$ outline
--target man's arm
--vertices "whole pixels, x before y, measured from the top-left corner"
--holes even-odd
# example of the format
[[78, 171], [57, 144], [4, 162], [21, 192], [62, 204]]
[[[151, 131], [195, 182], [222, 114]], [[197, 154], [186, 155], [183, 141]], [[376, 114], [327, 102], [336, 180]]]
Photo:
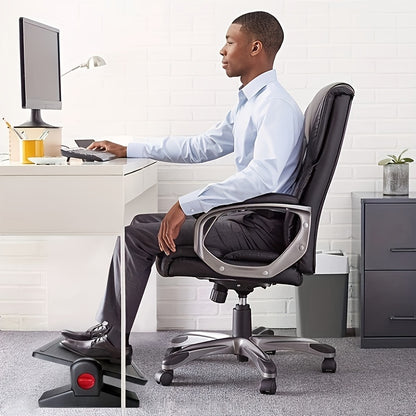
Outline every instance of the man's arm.
[[144, 141], [129, 143], [127, 147], [108, 141], [96, 141], [89, 146], [89, 149], [97, 149], [106, 150], [120, 157], [145, 158], [166, 162], [181, 163], [200, 163], [219, 158], [233, 152], [234, 148], [233, 127], [233, 116], [234, 112], [230, 111], [224, 121], [218, 124], [201, 135], [191, 136], [171, 136], [160, 138], [148, 139]]

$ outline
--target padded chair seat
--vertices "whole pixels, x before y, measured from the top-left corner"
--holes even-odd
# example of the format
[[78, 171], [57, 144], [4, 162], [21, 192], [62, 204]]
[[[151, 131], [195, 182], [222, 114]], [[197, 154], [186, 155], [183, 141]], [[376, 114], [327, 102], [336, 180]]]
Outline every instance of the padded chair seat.
[[[166, 277], [175, 276], [190, 276], [198, 278], [208, 279], [214, 281], [218, 280], [233, 282], [237, 280], [233, 277], [228, 277], [218, 273], [213, 270], [202, 261], [196, 254], [192, 246], [182, 246], [169, 256], [161, 255], [156, 263], [158, 271], [161, 275]], [[242, 250], [229, 253], [222, 257], [217, 250], [212, 250], [213, 254], [219, 257], [225, 262], [242, 266], [262, 266], [271, 263], [280, 253], [262, 251]], [[278, 279], [273, 278], [273, 283], [288, 284], [298, 286], [302, 283], [302, 275], [294, 268], [290, 268], [278, 275]], [[257, 278], [253, 279], [247, 278], [243, 282], [252, 286], [256, 282], [260, 286], [270, 283], [271, 277], [261, 279]]]
[[279, 255], [279, 253], [273, 252], [264, 251], [244, 250], [240, 250], [226, 254], [222, 259], [227, 262], [232, 264], [249, 265], [253, 266], [262, 265], [266, 265], [270, 263], [276, 259]]

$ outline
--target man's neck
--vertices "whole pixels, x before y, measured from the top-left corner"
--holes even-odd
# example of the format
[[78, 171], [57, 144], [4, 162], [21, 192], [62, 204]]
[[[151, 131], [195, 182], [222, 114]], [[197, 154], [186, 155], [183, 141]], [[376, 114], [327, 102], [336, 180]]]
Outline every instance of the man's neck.
[[260, 75], [273, 69], [273, 66], [265, 68], [264, 68], [252, 71], [249, 74], [243, 75], [240, 77], [241, 85], [242, 83], [241, 88], [245, 87], [247, 84], [256, 78]]

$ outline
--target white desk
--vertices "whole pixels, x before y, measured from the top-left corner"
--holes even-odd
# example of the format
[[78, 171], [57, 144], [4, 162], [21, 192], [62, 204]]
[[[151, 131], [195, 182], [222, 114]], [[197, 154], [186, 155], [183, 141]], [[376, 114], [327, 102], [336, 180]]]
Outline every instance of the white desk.
[[[13, 246], [17, 252], [20, 244], [35, 239], [43, 258], [25, 258], [15, 257], [16, 264], [3, 265], [12, 273], [26, 271], [43, 273], [46, 289], [41, 308], [43, 319], [40, 323], [34, 319], [36, 325], [24, 329], [59, 330], [65, 328], [84, 329], [94, 322], [95, 315], [105, 289], [107, 272], [114, 246], [114, 235], [120, 235], [124, 225], [129, 223], [136, 214], [148, 212], [157, 212], [157, 167], [153, 161], [138, 159], [117, 159], [103, 164], [77, 162], [73, 165], [49, 166], [22, 165], [5, 162], [0, 163], [0, 236], [21, 236], [17, 238], [0, 238], [0, 244]], [[150, 279], [140, 310], [141, 319], [136, 320], [132, 331], [156, 331], [156, 279]], [[74, 298], [78, 307], [74, 308]], [[87, 236], [79, 239], [80, 234]]]
[[[65, 236], [86, 235], [102, 236], [109, 235], [124, 237], [124, 227], [137, 213], [157, 211], [157, 169], [154, 161], [139, 159], [118, 159], [104, 163], [81, 163], [77, 161], [70, 165], [45, 166], [23, 165], [6, 162], [0, 162], [0, 235], [8, 236], [25, 235]], [[54, 313], [69, 314], [71, 320], [78, 311], [85, 318], [86, 310], [82, 307], [84, 300], [76, 297], [76, 306], [69, 311], [59, 306], [60, 302], [54, 302], [57, 307]], [[68, 299], [68, 293], [63, 290], [66, 285], [56, 270], [57, 276], [52, 276], [47, 279], [54, 282], [57, 290], [65, 293], [53, 294], [61, 299]], [[156, 291], [149, 289], [154, 299], [149, 302], [152, 316], [146, 316], [146, 321], [153, 319], [156, 330]], [[79, 275], [75, 278], [87, 281], [91, 277], [82, 275], [82, 264], [79, 264]], [[65, 283], [70, 287], [76, 286], [73, 280]], [[77, 259], [71, 258], [70, 263], [77, 265]], [[86, 298], [91, 304], [91, 297], [87, 293]], [[49, 310], [51, 317], [54, 312]], [[95, 304], [94, 309], [99, 305]]]
[[[105, 163], [78, 163], [67, 165], [27, 165], [5, 162], [0, 162], [0, 235], [29, 235], [33, 234], [54, 235], [111, 234], [119, 235], [120, 231], [133, 214], [134, 208], [146, 202], [144, 194], [157, 183], [157, 173], [154, 161], [139, 159], [116, 159]], [[149, 202], [154, 206], [154, 201]]]

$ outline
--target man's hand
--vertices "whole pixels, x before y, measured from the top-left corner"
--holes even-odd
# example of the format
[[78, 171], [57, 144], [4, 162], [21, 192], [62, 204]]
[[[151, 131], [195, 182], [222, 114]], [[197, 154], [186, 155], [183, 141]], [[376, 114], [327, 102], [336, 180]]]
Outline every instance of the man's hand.
[[176, 246], [174, 240], [178, 237], [181, 227], [184, 222], [186, 217], [180, 206], [179, 202], [176, 202], [165, 216], [162, 221], [160, 227], [158, 235], [158, 239], [160, 250], [164, 252], [167, 255], [172, 254], [171, 253], [176, 251]]
[[127, 147], [122, 145], [118, 144], [108, 141], [96, 141], [94, 142], [88, 146], [88, 149], [97, 150], [102, 150], [107, 151], [115, 155], [120, 158], [124, 158], [127, 157]]

